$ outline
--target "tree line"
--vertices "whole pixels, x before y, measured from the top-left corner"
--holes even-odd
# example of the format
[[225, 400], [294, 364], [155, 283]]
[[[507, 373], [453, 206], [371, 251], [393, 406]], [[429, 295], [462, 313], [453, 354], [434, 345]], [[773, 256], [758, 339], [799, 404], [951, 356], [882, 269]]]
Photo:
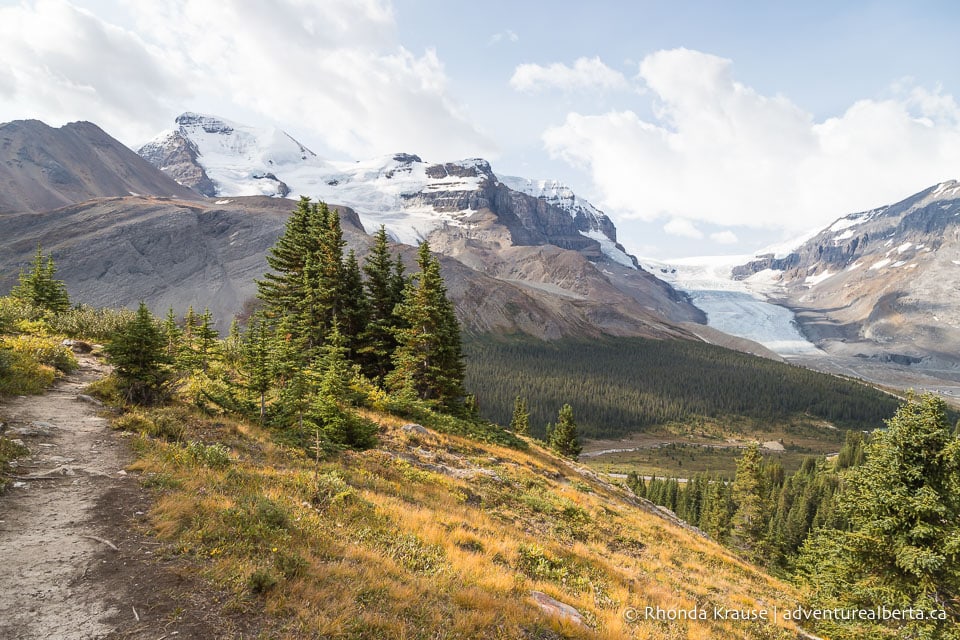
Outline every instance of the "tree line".
[[706, 344], [690, 341], [606, 337], [588, 340], [568, 339], [543, 341], [531, 338], [476, 336], [466, 338], [464, 349], [469, 361], [466, 382], [476, 395], [483, 416], [504, 425], [510, 420], [512, 401], [520, 394], [528, 400], [532, 434], [544, 438], [546, 425], [558, 407], [569, 402], [576, 410], [582, 436], [593, 438], [613, 438], [672, 422], [692, 422], [699, 418], [727, 418], [738, 415], [761, 423], [784, 421], [798, 417], [826, 421], [843, 428], [865, 429], [893, 415], [898, 400], [862, 383]]
[[644, 479], [632, 472], [626, 481], [635, 493], [667, 508], [748, 559], [793, 579], [807, 590], [809, 608], [874, 610], [878, 607], [924, 613], [924, 618], [876, 620], [828, 620], [821, 623], [823, 631], [836, 638], [960, 638], [960, 425], [952, 426], [945, 401], [935, 395], [910, 396], [883, 428], [865, 436], [863, 432], [848, 432], [845, 444], [835, 459], [807, 458], [797, 472], [786, 478], [779, 464], [764, 461], [756, 444], [747, 448], [739, 460], [733, 480], [700, 473], [683, 483], [675, 479]]

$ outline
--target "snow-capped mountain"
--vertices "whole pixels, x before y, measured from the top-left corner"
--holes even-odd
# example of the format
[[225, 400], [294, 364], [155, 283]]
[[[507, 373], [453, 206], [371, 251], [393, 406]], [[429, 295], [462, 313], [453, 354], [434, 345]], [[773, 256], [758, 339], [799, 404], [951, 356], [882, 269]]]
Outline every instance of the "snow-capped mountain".
[[[140, 155], [181, 183], [213, 198], [258, 195], [285, 197], [305, 196], [346, 205], [355, 210], [369, 231], [383, 224], [395, 240], [413, 245], [441, 227], [470, 225], [470, 219], [479, 209], [505, 209], [504, 216], [517, 218], [509, 221], [516, 244], [535, 244], [546, 242], [597, 253], [620, 265], [635, 269], [636, 263], [617, 242], [616, 229], [609, 217], [559, 182], [497, 176], [485, 159], [471, 159], [442, 163], [427, 163], [415, 154], [401, 153], [357, 162], [324, 160], [279, 129], [251, 127], [214, 116], [186, 112], [176, 119], [177, 128], [165, 132], [139, 150]], [[517, 194], [534, 199], [537, 204], [524, 206]], [[542, 211], [533, 216], [523, 214], [539, 207]], [[558, 219], [557, 212], [565, 213], [564, 219]]]
[[935, 367], [960, 367], [960, 261], [960, 182], [950, 181], [933, 186], [898, 203], [842, 217], [788, 253], [762, 255], [732, 269], [732, 276], [739, 279], [763, 277], [781, 286], [783, 301], [795, 310], [807, 335], [836, 353]]

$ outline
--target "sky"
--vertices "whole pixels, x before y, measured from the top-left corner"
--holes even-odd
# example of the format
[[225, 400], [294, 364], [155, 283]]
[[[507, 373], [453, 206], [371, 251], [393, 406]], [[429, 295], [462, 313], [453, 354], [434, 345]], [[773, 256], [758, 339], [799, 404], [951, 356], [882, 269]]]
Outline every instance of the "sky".
[[484, 156], [499, 174], [560, 179], [615, 220], [623, 244], [637, 255], [657, 258], [748, 253], [827, 225], [842, 215], [892, 203], [939, 182], [960, 177], [960, 75], [956, 62], [960, 57], [960, 6], [952, 2], [625, 2], [442, 2], [435, 0], [171, 0], [159, 3], [130, 0], [0, 0], [0, 122], [33, 117], [54, 125], [90, 119], [133, 148], [169, 128], [184, 110], [208, 113], [252, 125], [278, 126], [320, 155], [332, 159], [357, 159], [404, 151], [434, 162]]

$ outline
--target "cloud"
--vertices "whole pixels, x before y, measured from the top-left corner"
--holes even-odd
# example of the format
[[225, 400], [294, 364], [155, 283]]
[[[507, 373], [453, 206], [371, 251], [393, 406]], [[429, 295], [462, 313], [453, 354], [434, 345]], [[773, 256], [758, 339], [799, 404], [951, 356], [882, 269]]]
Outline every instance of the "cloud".
[[642, 61], [636, 81], [645, 92], [632, 94], [650, 100], [651, 119], [642, 119], [632, 108], [595, 115], [569, 113], [564, 122], [543, 132], [544, 145], [552, 155], [591, 172], [600, 205], [615, 216], [652, 221], [663, 217], [718, 225], [803, 231], [848, 213], [895, 201], [942, 180], [960, 176], [960, 108], [951, 96], [917, 87], [901, 87], [891, 99], [858, 101], [840, 115], [821, 122], [782, 96], [765, 96], [735, 80], [731, 61], [696, 51], [679, 49], [652, 53]]
[[0, 8], [0, 92], [0, 121], [22, 118], [42, 119], [54, 124], [83, 119], [95, 121], [110, 128], [116, 135], [136, 138], [156, 133], [156, 122], [169, 116], [171, 102], [185, 96], [175, 65], [165, 61], [161, 52], [133, 33], [106, 23], [89, 13], [65, 2], [42, 1], [31, 5], [20, 5]]
[[663, 229], [666, 233], [687, 238], [698, 239], [703, 238], [703, 234], [693, 223], [688, 220], [680, 218], [675, 218], [664, 224]]
[[512, 30], [508, 29], [492, 35], [488, 41], [488, 46], [492, 46], [504, 41], [512, 43], [519, 42], [519, 35]]
[[[276, 2], [233, 0], [215, 3], [193, 0], [158, 3], [120, 0], [135, 26], [124, 29], [61, 0], [43, 0], [0, 11], [0, 58], [15, 69], [14, 98], [5, 99], [0, 85], [0, 116], [35, 117], [58, 121], [82, 118], [94, 120], [127, 142], [139, 142], [172, 125], [173, 117], [184, 110], [207, 111], [242, 120], [257, 116], [284, 126], [297, 126], [297, 132], [353, 158], [405, 150], [436, 158], [495, 154], [495, 145], [472, 125], [449, 95], [443, 63], [434, 50], [414, 53], [398, 43], [392, 5], [380, 0], [328, 0], [322, 3], [294, 0]], [[132, 123], [140, 123], [151, 130], [145, 135]]]
[[575, 91], [587, 89], [613, 90], [627, 88], [629, 83], [623, 74], [609, 67], [597, 57], [591, 58], [581, 57], [575, 61], [573, 68], [557, 62], [545, 67], [529, 63], [517, 66], [510, 80], [511, 87], [518, 91], [527, 92], [535, 92], [551, 89], [559, 89], [565, 91]]
[[738, 238], [732, 231], [725, 230], [723, 231], [715, 232], [710, 234], [710, 239], [719, 244], [734, 244], [740, 241]]

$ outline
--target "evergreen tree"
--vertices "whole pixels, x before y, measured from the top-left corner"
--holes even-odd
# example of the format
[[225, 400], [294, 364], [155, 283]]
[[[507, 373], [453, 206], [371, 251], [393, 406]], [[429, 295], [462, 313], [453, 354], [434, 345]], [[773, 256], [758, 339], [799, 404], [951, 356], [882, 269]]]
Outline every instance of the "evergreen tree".
[[529, 436], [529, 413], [527, 407], [526, 399], [518, 395], [515, 400], [513, 414], [510, 424], [510, 429], [518, 435]]
[[183, 333], [177, 323], [177, 319], [174, 310], [170, 307], [163, 323], [162, 328], [162, 332], [165, 338], [165, 350], [167, 358], [171, 363], [177, 360], [181, 347], [183, 339]]
[[248, 379], [248, 388], [258, 396], [259, 404], [259, 419], [261, 424], [265, 423], [266, 411], [266, 396], [271, 388], [274, 377], [274, 365], [272, 355], [270, 331], [265, 320], [262, 316], [255, 316], [244, 338], [242, 349], [242, 365]]
[[70, 306], [69, 299], [64, 282], [55, 279], [56, 267], [52, 256], [44, 256], [42, 247], [38, 244], [32, 267], [29, 272], [20, 271], [19, 282], [10, 293], [11, 297], [53, 313], [61, 313], [67, 311]]
[[319, 241], [325, 221], [321, 220], [321, 212], [317, 204], [311, 203], [308, 197], [302, 196], [287, 222], [284, 231], [267, 255], [267, 263], [273, 271], [265, 274], [262, 280], [257, 280], [258, 296], [264, 303], [267, 313], [272, 316], [291, 314], [303, 298], [304, 274], [305, 262], [309, 256], [315, 256], [319, 249]]
[[564, 404], [558, 413], [558, 419], [549, 436], [548, 446], [562, 456], [576, 459], [582, 450], [577, 431], [572, 408], [569, 404]]
[[342, 297], [342, 309], [338, 319], [348, 356], [352, 361], [359, 361], [365, 333], [370, 322], [371, 312], [364, 288], [364, 284], [359, 265], [356, 258], [355, 252], [351, 249], [348, 253], [343, 266]]
[[[893, 624], [900, 627], [900, 637], [933, 638], [960, 638], [960, 442], [947, 421], [945, 401], [931, 394], [918, 398], [911, 396], [888, 423], [887, 430], [875, 432], [864, 450], [865, 462], [844, 472], [844, 481], [836, 499], [836, 507], [847, 524], [847, 529], [823, 529], [805, 542], [798, 564], [799, 577], [813, 588], [815, 606], [916, 608], [947, 611], [947, 620], [916, 620]], [[836, 636], [856, 637], [862, 631], [838, 628]]]
[[151, 404], [162, 397], [164, 384], [168, 378], [166, 365], [169, 361], [165, 348], [167, 341], [145, 304], [141, 302], [135, 316], [119, 329], [105, 348], [120, 383], [121, 388], [127, 401], [139, 404]]
[[735, 549], [742, 552], [751, 559], [756, 561], [763, 559], [765, 550], [763, 543], [767, 529], [767, 511], [764, 498], [763, 460], [758, 445], [754, 443], [747, 447], [738, 462], [733, 488], [733, 500], [736, 506], [731, 523], [731, 543]]
[[399, 307], [399, 314], [404, 326], [395, 329], [398, 345], [393, 355], [394, 369], [387, 378], [387, 384], [394, 390], [410, 390], [423, 400], [433, 401], [450, 409], [461, 405], [464, 396], [463, 381], [465, 370], [462, 357], [459, 327], [452, 305], [446, 295], [446, 289], [440, 273], [440, 262], [430, 255], [428, 243], [422, 242], [418, 252], [418, 264], [420, 271], [405, 289], [404, 300]]
[[401, 271], [398, 285], [394, 263], [390, 256], [385, 228], [381, 225], [375, 237], [374, 245], [367, 257], [363, 269], [366, 279], [365, 286], [369, 303], [369, 319], [363, 332], [360, 363], [366, 375], [381, 384], [392, 367], [391, 357], [397, 345], [393, 329], [397, 324], [396, 307], [402, 300], [404, 284]]
[[218, 345], [219, 334], [213, 326], [213, 318], [209, 309], [205, 309], [203, 314], [198, 319], [196, 331], [197, 359], [199, 366], [202, 371], [206, 372], [211, 358], [215, 355]]

